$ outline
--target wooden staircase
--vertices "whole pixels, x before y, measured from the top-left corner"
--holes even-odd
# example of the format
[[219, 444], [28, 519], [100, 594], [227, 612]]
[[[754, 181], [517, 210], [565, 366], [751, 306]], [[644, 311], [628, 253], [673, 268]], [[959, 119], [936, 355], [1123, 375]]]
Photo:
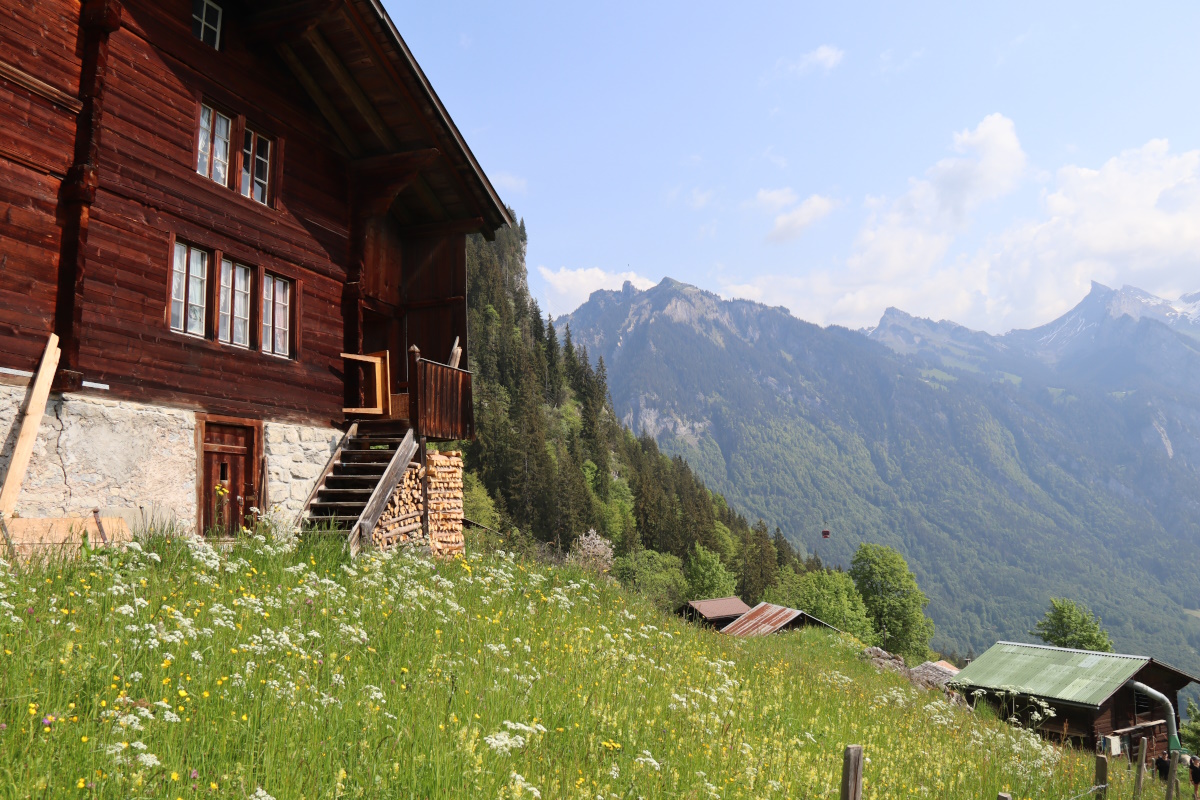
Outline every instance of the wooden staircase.
[[356, 549], [359, 538], [370, 534], [394, 489], [417, 452], [417, 441], [405, 420], [361, 420], [352, 425], [311, 493], [304, 512], [308, 523], [323, 529], [342, 531], [350, 533], [352, 549]]

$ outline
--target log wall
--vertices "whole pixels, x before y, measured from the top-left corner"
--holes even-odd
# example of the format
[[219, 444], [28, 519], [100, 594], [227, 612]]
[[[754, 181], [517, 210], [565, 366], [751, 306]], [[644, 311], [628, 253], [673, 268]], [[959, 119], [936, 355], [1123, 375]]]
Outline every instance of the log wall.
[[6, 110], [0, 117], [0, 360], [7, 367], [34, 371], [54, 322], [55, 300], [61, 232], [56, 216], [60, 186], [72, 161], [81, 61], [77, 47], [80, 6], [78, 0], [9, 0], [0, 11], [0, 107]]
[[[406, 349], [415, 343], [429, 359], [445, 361], [455, 338], [466, 349], [465, 248], [462, 231], [404, 226], [391, 216], [369, 231], [363, 287], [351, 237], [350, 154], [272, 45], [246, 38], [245, 24], [258, 5], [226, 2], [220, 51], [192, 37], [190, 0], [19, 0], [5, 0], [0, 13], [0, 165], [0, 366], [33, 370], [51, 330], [62, 336], [69, 388], [86, 393], [79, 380], [108, 385], [110, 397], [226, 415], [317, 425], [341, 424], [345, 398], [342, 350], [362, 352], [362, 296], [383, 318], [398, 384], [406, 381]], [[293, 358], [283, 359], [173, 332], [168, 325], [172, 248], [178, 239], [294, 281]], [[271, 203], [264, 206], [195, 173], [199, 105], [204, 100], [274, 139]], [[210, 261], [209, 283], [218, 280], [219, 263]], [[411, 102], [395, 93], [390, 102]]]

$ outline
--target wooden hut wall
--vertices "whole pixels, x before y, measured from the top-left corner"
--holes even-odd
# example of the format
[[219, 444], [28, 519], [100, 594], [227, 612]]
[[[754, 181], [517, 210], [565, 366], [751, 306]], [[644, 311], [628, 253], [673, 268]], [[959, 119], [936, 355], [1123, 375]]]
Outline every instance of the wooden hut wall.
[[[325, 423], [340, 416], [342, 397], [340, 354], [344, 335], [341, 306], [347, 249], [346, 164], [316, 110], [274, 53], [242, 38], [236, 13], [227, 14], [219, 52], [191, 36], [191, 4], [185, 0], [126, 2], [122, 28], [112, 35], [98, 189], [88, 241], [79, 367], [87, 379], [109, 384], [113, 394], [144, 401], [164, 399], [220, 413], [257, 416], [270, 407], [273, 417]], [[260, 272], [264, 270], [294, 281], [292, 358], [284, 359], [171, 332], [168, 320], [172, 247], [177, 240], [222, 253]], [[275, 140], [271, 208], [195, 173], [199, 105], [202, 99], [229, 113], [246, 115], [248, 123]], [[210, 262], [209, 281], [218, 280], [218, 264]], [[251, 304], [260, 303], [261, 294], [252, 294]], [[252, 323], [252, 345], [259, 333]]]
[[56, 216], [60, 186], [72, 161], [81, 60], [78, 44], [80, 7], [78, 0], [10, 0], [0, 18], [0, 104], [6, 111], [0, 118], [0, 260], [0, 362], [5, 367], [34, 370], [53, 326], [61, 231]]
[[440, 237], [408, 237], [403, 244], [404, 279], [408, 345], [418, 345], [423, 358], [442, 363], [446, 363], [456, 337], [463, 348], [459, 369], [470, 370], [467, 348], [466, 270], [465, 263], [465, 234], [453, 234]]

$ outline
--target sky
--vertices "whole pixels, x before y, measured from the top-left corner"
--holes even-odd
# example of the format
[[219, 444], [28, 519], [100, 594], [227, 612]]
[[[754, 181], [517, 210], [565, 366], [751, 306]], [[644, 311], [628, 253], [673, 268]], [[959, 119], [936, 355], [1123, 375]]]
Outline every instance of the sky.
[[594, 290], [619, 288], [626, 280], [643, 289], [669, 277], [721, 294], [785, 307], [801, 319], [856, 328], [874, 325], [887, 306], [996, 333], [1043, 324], [1077, 304], [1094, 280], [1115, 287], [1130, 284], [1171, 299], [1200, 286], [1200, 4], [1003, 3], [619, 2], [385, 2], [389, 13], [504, 201], [526, 222], [530, 287], [544, 311], [557, 316], [575, 309]]

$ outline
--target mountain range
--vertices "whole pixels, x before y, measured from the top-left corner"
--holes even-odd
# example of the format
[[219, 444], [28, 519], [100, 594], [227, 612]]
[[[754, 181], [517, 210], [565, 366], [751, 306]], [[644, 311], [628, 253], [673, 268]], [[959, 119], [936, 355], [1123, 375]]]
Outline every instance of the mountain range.
[[604, 358], [615, 411], [632, 428], [654, 435], [664, 451], [684, 457], [711, 488], [749, 516], [761, 518], [825, 562], [846, 565], [860, 541], [887, 543], [903, 553], [931, 601], [928, 611], [938, 627], [933, 644], [941, 649], [979, 652], [1001, 638], [1026, 639], [1054, 596], [1084, 601], [1100, 614], [1120, 650], [1152, 654], [1191, 669], [1200, 662], [1200, 292], [1169, 301], [1131, 287], [1114, 290], [1096, 283], [1076, 308], [1043, 327], [994, 335], [889, 309], [868, 332], [812, 325], [776, 308], [744, 300], [728, 300], [668, 278], [649, 290], [598, 291], [574, 313], [559, 320], [594, 361]]

